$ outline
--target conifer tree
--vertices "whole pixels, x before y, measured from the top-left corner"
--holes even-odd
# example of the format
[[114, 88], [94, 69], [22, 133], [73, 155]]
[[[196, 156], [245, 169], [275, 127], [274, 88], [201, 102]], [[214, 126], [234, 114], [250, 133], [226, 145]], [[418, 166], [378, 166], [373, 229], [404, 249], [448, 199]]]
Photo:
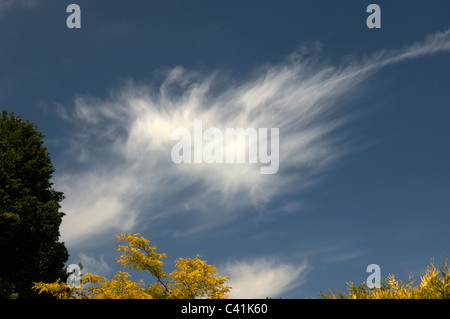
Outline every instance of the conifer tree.
[[53, 189], [51, 179], [54, 169], [47, 148], [43, 143], [43, 134], [37, 130], [36, 126], [28, 121], [24, 121], [13, 113], [3, 111], [0, 117], [0, 263], [0, 298], [32, 298], [37, 296], [37, 292], [31, 289], [33, 281], [52, 281], [64, 276], [64, 264], [68, 257], [68, 253], [64, 243], [58, 242], [60, 225], [64, 214], [59, 211], [60, 207], [59, 203], [64, 197], [62, 192], [58, 192]]

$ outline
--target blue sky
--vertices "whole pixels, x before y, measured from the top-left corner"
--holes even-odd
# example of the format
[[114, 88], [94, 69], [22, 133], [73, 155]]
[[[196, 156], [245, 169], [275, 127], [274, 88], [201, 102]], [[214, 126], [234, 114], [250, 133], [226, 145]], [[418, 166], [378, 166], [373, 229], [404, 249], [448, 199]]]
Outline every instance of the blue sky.
[[[103, 1], [0, 1], [0, 106], [36, 123], [45, 136], [56, 171], [54, 175], [55, 188], [67, 195], [61, 209], [66, 213], [60, 235], [70, 251], [69, 263], [83, 262], [86, 271], [110, 277], [118, 271], [115, 235], [120, 232], [140, 232], [169, 257], [166, 262], [168, 272], [178, 257], [194, 257], [197, 253], [231, 277], [232, 298], [300, 298], [316, 296], [318, 292], [345, 286], [347, 281], [362, 282], [367, 279], [366, 265], [379, 264], [383, 276], [393, 273], [402, 278], [423, 273], [431, 257], [441, 258], [449, 251], [450, 163], [450, 90], [450, 26], [448, 1]], [[211, 127], [280, 128], [280, 165], [277, 174], [261, 175], [257, 164], [174, 164], [170, 159], [172, 131], [177, 127], [188, 127], [198, 118]], [[80, 4], [82, 29], [66, 28], [66, 7], [71, 3]], [[373, 2], [381, 7], [381, 29], [368, 29], [366, 7]]]

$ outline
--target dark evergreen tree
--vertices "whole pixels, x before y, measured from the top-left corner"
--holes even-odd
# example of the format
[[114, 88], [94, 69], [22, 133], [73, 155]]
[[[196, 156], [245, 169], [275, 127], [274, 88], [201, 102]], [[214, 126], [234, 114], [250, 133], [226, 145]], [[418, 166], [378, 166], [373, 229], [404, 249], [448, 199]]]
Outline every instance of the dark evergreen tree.
[[64, 277], [64, 264], [68, 258], [68, 252], [64, 244], [57, 241], [60, 235], [59, 228], [64, 214], [59, 211], [61, 202], [64, 197], [63, 193], [55, 191], [50, 180], [54, 170], [47, 148], [43, 143], [43, 134], [37, 130], [35, 125], [3, 110], [0, 119], [0, 297], [5, 298], [33, 298], [38, 295], [31, 287], [33, 282], [41, 281], [52, 282], [59, 278]]

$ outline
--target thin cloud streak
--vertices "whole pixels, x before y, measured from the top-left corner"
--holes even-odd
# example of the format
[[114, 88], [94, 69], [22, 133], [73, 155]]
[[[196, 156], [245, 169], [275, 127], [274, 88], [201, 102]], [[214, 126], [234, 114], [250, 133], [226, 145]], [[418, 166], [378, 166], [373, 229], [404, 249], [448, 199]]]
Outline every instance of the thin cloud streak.
[[284, 263], [275, 258], [264, 257], [250, 261], [243, 261], [229, 262], [221, 272], [231, 277], [228, 283], [232, 288], [229, 294], [229, 299], [263, 299], [267, 297], [275, 298], [303, 284], [308, 270], [308, 265], [306, 261], [298, 265], [290, 263]]
[[[61, 230], [63, 238], [70, 246], [110, 230], [126, 231], [152, 223], [161, 223], [169, 227], [168, 218], [176, 215], [190, 221], [181, 229], [173, 229], [173, 233], [180, 236], [209, 230], [237, 219], [243, 214], [264, 208], [269, 201], [293, 193], [297, 194], [317, 182], [317, 174], [325, 171], [352, 148], [343, 137], [335, 132], [360, 115], [355, 113], [343, 115], [343, 102], [348, 95], [362, 91], [364, 80], [383, 67], [406, 60], [450, 50], [450, 30], [428, 36], [425, 40], [398, 50], [383, 51], [363, 60], [336, 66], [320, 63], [318, 54], [306, 52], [292, 54], [286, 62], [262, 67], [248, 80], [229, 79], [225, 73], [217, 71], [207, 75], [180, 67], [176, 67], [167, 72], [161, 85], [137, 83], [130, 81], [104, 99], [87, 96], [76, 96], [72, 106], [60, 107], [58, 111], [62, 118], [74, 124], [76, 128], [67, 150], [67, 160], [73, 162], [79, 168], [60, 172], [55, 179], [55, 187], [65, 193], [68, 199], [61, 204], [66, 215]], [[170, 139], [174, 128], [184, 127], [193, 132], [193, 122], [199, 118], [205, 127], [230, 128], [280, 128], [280, 169], [276, 175], [260, 175], [259, 170], [260, 164], [175, 164], [170, 160], [171, 149], [175, 142]]]

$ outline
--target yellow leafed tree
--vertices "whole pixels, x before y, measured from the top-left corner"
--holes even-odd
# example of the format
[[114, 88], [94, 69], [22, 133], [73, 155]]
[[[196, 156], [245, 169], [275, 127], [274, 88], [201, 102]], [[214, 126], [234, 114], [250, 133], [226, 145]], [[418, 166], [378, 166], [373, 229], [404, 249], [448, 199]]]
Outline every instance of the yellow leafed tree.
[[426, 272], [420, 277], [420, 283], [416, 283], [411, 276], [406, 283], [399, 280], [392, 274], [386, 278], [380, 288], [368, 288], [364, 282], [358, 286], [351, 282], [348, 283], [348, 293], [346, 294], [339, 290], [335, 293], [331, 292], [325, 293], [319, 293], [320, 297], [326, 299], [450, 299], [450, 269], [446, 257], [443, 262], [437, 268], [432, 258]]
[[121, 271], [110, 280], [97, 275], [87, 274], [83, 276], [80, 288], [71, 288], [64, 282], [59, 280], [54, 283], [35, 283], [33, 288], [41, 293], [48, 293], [60, 299], [153, 299], [186, 299], [201, 298], [222, 299], [227, 298], [227, 293], [232, 288], [225, 283], [230, 277], [220, 277], [215, 266], [209, 265], [198, 256], [194, 259], [186, 258], [180, 258], [176, 263], [176, 269], [170, 274], [164, 272], [162, 259], [168, 257], [164, 254], [157, 253], [156, 247], [151, 246], [148, 240], [138, 234], [119, 234], [117, 237], [119, 241], [126, 241], [128, 245], [119, 245], [118, 251], [122, 253], [117, 262], [124, 267], [150, 273], [155, 279], [155, 283], [146, 286], [143, 281], [135, 282], [130, 279], [131, 274]]

